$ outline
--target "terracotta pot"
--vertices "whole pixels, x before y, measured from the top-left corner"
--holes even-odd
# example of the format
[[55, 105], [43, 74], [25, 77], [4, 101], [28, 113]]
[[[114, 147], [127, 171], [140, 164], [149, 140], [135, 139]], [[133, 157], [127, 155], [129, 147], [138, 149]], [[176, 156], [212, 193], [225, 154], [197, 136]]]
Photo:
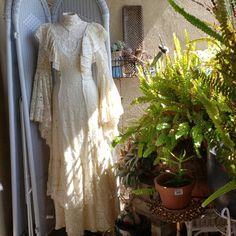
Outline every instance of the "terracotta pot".
[[167, 172], [161, 174], [154, 179], [155, 187], [156, 189], [159, 193], [163, 206], [167, 208], [168, 209], [177, 210], [186, 208], [189, 204], [191, 200], [191, 193], [194, 186], [194, 182], [192, 177], [190, 175], [189, 178], [191, 179], [191, 183], [185, 186], [177, 187], [169, 187], [163, 186], [166, 181], [172, 178], [173, 178], [173, 174]]

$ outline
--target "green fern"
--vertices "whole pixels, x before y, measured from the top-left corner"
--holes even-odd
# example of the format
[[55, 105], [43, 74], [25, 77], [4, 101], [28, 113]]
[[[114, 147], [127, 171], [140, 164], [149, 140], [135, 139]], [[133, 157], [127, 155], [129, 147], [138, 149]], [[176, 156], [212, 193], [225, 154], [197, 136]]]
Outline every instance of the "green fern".
[[180, 14], [188, 21], [193, 25], [210, 36], [216, 39], [221, 42], [225, 42], [224, 41], [221, 35], [208, 26], [207, 24], [196, 17], [190, 14], [184, 10], [185, 9], [181, 7], [173, 0], [168, 0], [169, 4], [173, 7], [174, 10]]
[[[202, 91], [201, 88], [198, 87], [198, 95], [208, 114], [210, 118], [213, 122], [221, 137], [223, 142], [226, 146], [232, 150], [235, 146], [234, 142], [231, 140], [230, 136], [224, 128], [223, 123], [221, 112], [219, 109], [218, 105], [219, 103], [215, 100], [211, 100], [208, 98], [206, 96]], [[224, 104], [222, 101], [220, 104]], [[225, 107], [225, 105], [222, 106]]]
[[[168, 0], [171, 6], [179, 13], [189, 22], [193, 25], [209, 35], [212, 39], [207, 39], [207, 41], [213, 43], [217, 48], [218, 52], [211, 62], [211, 66], [214, 70], [211, 77], [208, 82], [217, 92], [221, 92], [226, 96], [233, 100], [236, 100], [236, 83], [233, 81], [236, 81], [236, 46], [235, 15], [236, 11], [235, 8], [235, 1], [227, 0], [216, 0], [216, 5], [213, 9], [214, 14], [219, 23], [219, 27], [209, 27], [207, 23], [188, 13], [173, 0]], [[214, 28], [217, 28], [218, 32], [215, 31]], [[219, 45], [218, 40], [223, 45]], [[215, 38], [217, 41], [213, 42]]]
[[[174, 33], [175, 58], [171, 60], [168, 55], [163, 59], [158, 61], [156, 67], [156, 73], [152, 74], [147, 71], [146, 76], [141, 70], [139, 75], [140, 87], [142, 95], [134, 100], [133, 104], [137, 105], [145, 102], [148, 106], [144, 109], [144, 113], [138, 121], [134, 123], [128, 128], [126, 133], [121, 136], [118, 140], [122, 142], [133, 136], [138, 147], [138, 156], [148, 157], [153, 152], [157, 151], [158, 156], [167, 157], [176, 149], [177, 145], [185, 139], [189, 138], [193, 140], [193, 144], [192, 149], [195, 150], [196, 156], [200, 156], [200, 133], [205, 134], [208, 129], [202, 125], [196, 126], [200, 129], [198, 137], [195, 132], [190, 132], [192, 128], [199, 122], [198, 112], [195, 111], [194, 108], [201, 105], [196, 94], [196, 90], [193, 82], [196, 81], [203, 86], [202, 79], [196, 76], [196, 71], [201, 70], [201, 61], [197, 56], [195, 43], [190, 45], [187, 32], [186, 35], [186, 50], [182, 50], [178, 39]], [[201, 119], [206, 119], [202, 117], [207, 117], [207, 113], [203, 108], [198, 111], [203, 114]], [[163, 124], [167, 125], [163, 128]], [[207, 123], [200, 121], [204, 124]]]

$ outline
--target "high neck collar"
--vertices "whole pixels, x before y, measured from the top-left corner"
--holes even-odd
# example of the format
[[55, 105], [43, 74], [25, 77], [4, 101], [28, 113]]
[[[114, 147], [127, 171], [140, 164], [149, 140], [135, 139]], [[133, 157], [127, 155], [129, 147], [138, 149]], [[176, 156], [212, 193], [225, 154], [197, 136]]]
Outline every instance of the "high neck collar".
[[82, 22], [82, 21], [76, 13], [70, 12], [65, 12], [64, 14], [63, 12], [61, 19], [60, 18], [60, 23], [67, 29], [69, 30], [73, 28], [75, 26]]

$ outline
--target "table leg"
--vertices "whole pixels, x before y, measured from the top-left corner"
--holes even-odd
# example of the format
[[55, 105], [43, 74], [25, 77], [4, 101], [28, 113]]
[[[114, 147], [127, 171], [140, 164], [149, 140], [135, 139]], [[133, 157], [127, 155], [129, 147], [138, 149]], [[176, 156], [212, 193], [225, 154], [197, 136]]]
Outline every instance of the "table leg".
[[181, 234], [181, 229], [180, 222], [177, 222], [176, 225], [176, 236], [181, 236], [181, 235], [180, 232]]
[[151, 235], [154, 236], [161, 236], [161, 227], [159, 226], [157, 226], [153, 224], [151, 226]]
[[185, 222], [185, 223], [187, 230], [187, 236], [192, 236], [192, 221], [189, 221]]

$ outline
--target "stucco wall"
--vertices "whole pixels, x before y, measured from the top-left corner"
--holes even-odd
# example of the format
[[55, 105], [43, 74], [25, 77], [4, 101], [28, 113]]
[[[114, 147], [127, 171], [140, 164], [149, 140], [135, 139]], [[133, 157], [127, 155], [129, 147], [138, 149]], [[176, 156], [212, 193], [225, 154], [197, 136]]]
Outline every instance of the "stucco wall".
[[[189, 32], [190, 39], [198, 38], [206, 36], [202, 32], [191, 25], [190, 23], [186, 22], [184, 18], [175, 12], [166, 0], [106, 0], [110, 11], [110, 22], [111, 44], [118, 40], [123, 40], [122, 15], [122, 7], [126, 5], [141, 5], [143, 9], [144, 41], [144, 49], [151, 55], [155, 55], [158, 51], [158, 46], [160, 43], [159, 37], [161, 37], [162, 41], [170, 50], [170, 56], [173, 52], [173, 32], [176, 33], [181, 42], [184, 47], [185, 39], [184, 33], [185, 29]], [[136, 106], [131, 106], [130, 102], [141, 93], [138, 88], [138, 78], [123, 78], [118, 81], [116, 81], [122, 97], [125, 112], [121, 121], [120, 126], [122, 130], [132, 121], [141, 114], [143, 108]], [[211, 14], [202, 7], [194, 3], [190, 0], [178, 0], [183, 7], [188, 11], [202, 19], [213, 22]], [[205, 47], [202, 43], [198, 48], [203, 48]], [[203, 4], [204, 0], [202, 0]]]
[[[197, 38], [205, 35], [199, 30], [193, 27], [192, 25], [185, 21], [183, 17], [176, 13], [168, 3], [167, 0], [107, 0], [107, 4], [109, 8], [110, 12], [111, 36], [111, 44], [117, 40], [123, 40], [122, 15], [122, 7], [126, 5], [141, 5], [143, 9], [143, 16], [144, 34], [145, 38], [144, 41], [145, 49], [152, 55], [156, 53], [159, 42], [160, 44], [159, 35], [162, 39], [164, 44], [173, 50], [172, 44], [173, 32], [177, 34], [184, 44], [184, 30], [186, 29], [189, 33], [191, 38]], [[194, 3], [190, 0], [179, 0], [180, 4], [187, 10], [191, 12], [191, 13], [208, 21], [213, 22], [212, 17], [209, 12], [199, 5]]]

